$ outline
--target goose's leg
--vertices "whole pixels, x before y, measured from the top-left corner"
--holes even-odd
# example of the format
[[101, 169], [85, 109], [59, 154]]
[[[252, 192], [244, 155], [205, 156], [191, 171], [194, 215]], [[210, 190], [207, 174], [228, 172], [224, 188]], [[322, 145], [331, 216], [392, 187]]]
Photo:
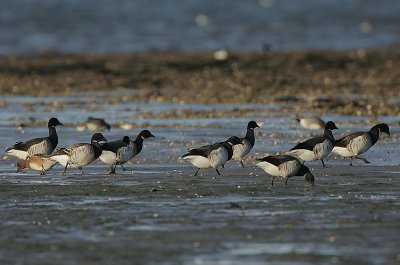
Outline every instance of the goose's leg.
[[218, 175], [221, 175], [217, 168], [215, 169]]
[[111, 166], [111, 170], [110, 170], [109, 174], [116, 174], [116, 170], [115, 172], [117, 165], [113, 166], [115, 167]]
[[242, 160], [240, 160], [240, 165], [241, 163], [242, 168], [244, 168], [244, 165]]
[[286, 178], [285, 181], [285, 185], [287, 188], [288, 184], [288, 178]]
[[322, 163], [323, 167], [327, 167], [326, 166], [324, 162], [323, 159], [320, 159]]
[[352, 166], [352, 163], [353, 157], [350, 157], [350, 164], [348, 165]]
[[84, 173], [82, 167], [78, 167], [80, 170], [83, 176], [84, 175], [86, 174]]
[[63, 171], [62, 174], [64, 177], [66, 175], [66, 171], [68, 166], [68, 163], [66, 163], [66, 166], [65, 166]]
[[122, 164], [120, 163], [119, 165], [122, 167], [123, 171], [127, 171], [126, 170]]
[[361, 160], [366, 164], [367, 164], [371, 163], [366, 159], [365, 158], [360, 156], [356, 156], [355, 158]]
[[45, 175], [45, 170], [42, 164], [42, 169], [40, 173], [40, 175]]
[[198, 172], [200, 169], [201, 168], [198, 168], [195, 173], [194, 176], [197, 176]]
[[273, 175], [271, 185], [272, 187], [274, 182], [275, 177]]

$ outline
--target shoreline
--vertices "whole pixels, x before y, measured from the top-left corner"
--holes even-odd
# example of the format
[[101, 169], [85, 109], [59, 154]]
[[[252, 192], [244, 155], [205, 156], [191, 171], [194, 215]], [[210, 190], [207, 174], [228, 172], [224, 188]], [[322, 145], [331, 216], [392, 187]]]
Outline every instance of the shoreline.
[[215, 60], [212, 52], [159, 52], [116, 54], [103, 55], [99, 54], [58, 54], [54, 53], [18, 56], [0, 56], [0, 91], [2, 95], [61, 96], [69, 96], [77, 92], [112, 91], [118, 89], [128, 89], [136, 92], [132, 95], [123, 96], [125, 101], [189, 103], [207, 103], [211, 104], [226, 103], [288, 103], [298, 105], [298, 112], [311, 112], [323, 114], [386, 116], [400, 115], [400, 103], [398, 90], [400, 86], [398, 75], [400, 68], [400, 50], [354, 50], [349, 51], [297, 51], [264, 53], [258, 52], [231, 52], [226, 60]]

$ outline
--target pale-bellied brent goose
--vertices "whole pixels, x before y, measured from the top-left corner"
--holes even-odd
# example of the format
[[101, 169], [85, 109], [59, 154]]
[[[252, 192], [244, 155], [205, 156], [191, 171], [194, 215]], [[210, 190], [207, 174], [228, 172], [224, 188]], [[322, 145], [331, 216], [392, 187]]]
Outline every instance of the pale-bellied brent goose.
[[127, 162], [141, 152], [143, 148], [143, 142], [144, 140], [154, 136], [150, 131], [146, 130], [142, 130], [138, 135], [134, 141], [129, 140], [129, 136], [125, 136], [122, 140], [117, 140], [105, 143], [102, 147], [103, 149], [102, 155], [99, 157], [102, 162], [111, 166], [110, 169], [110, 174], [115, 172], [116, 166], [119, 165], [125, 170], [123, 164]]
[[96, 159], [101, 155], [102, 151], [101, 143], [107, 141], [101, 133], [96, 133], [92, 136], [90, 144], [86, 143], [77, 143], [70, 146], [66, 148], [62, 148], [58, 150], [49, 157], [55, 160], [65, 167], [61, 175], [65, 175], [66, 171], [68, 167], [79, 168], [84, 175], [82, 167], [87, 165]]
[[316, 116], [311, 116], [313, 117], [308, 117], [296, 118], [296, 122], [297, 120], [301, 126], [305, 129], [312, 130], [319, 130], [324, 128], [326, 124], [325, 123], [321, 118]]
[[382, 123], [374, 126], [367, 132], [358, 132], [352, 133], [336, 141], [333, 150], [334, 153], [344, 157], [350, 157], [350, 167], [352, 164], [352, 159], [354, 158], [362, 160], [365, 164], [370, 162], [364, 158], [359, 156], [361, 154], [367, 151], [378, 141], [379, 137], [379, 131], [390, 135], [389, 127], [386, 123]]
[[198, 169], [193, 176], [197, 176], [198, 171], [201, 169], [210, 168], [214, 168], [219, 175], [218, 167], [224, 164], [232, 158], [233, 152], [232, 146], [239, 144], [242, 144], [242, 140], [236, 136], [232, 136], [226, 141], [209, 145], [203, 146], [199, 148], [189, 150], [189, 153], [183, 155], [182, 159], [191, 161], [190, 162]]
[[110, 130], [111, 126], [111, 125], [107, 123], [104, 119], [100, 118], [88, 117], [87, 122], [86, 120], [86, 125], [88, 129], [94, 132], [101, 132], [107, 129], [108, 130]]
[[53, 152], [56, 147], [58, 143], [58, 138], [57, 133], [55, 127], [59, 125], [62, 125], [57, 118], [51, 118], [48, 122], [49, 136], [42, 138], [36, 138], [23, 142], [18, 142], [13, 146], [7, 149], [6, 148], [6, 153], [10, 155], [15, 156], [23, 160], [27, 159], [28, 156], [39, 155], [48, 155]]
[[335, 143], [335, 139], [334, 138], [331, 130], [338, 129], [334, 122], [330, 121], [325, 125], [324, 136], [312, 138], [298, 144], [290, 150], [287, 154], [298, 158], [301, 162], [306, 161], [310, 161], [321, 160], [323, 167], [326, 167], [323, 159], [331, 153]]
[[237, 161], [239, 161], [242, 166], [243, 167], [244, 167], [243, 160], [242, 162], [243, 157], [247, 155], [252, 149], [255, 143], [254, 129], [259, 127], [259, 126], [255, 121], [251, 121], [248, 123], [246, 136], [244, 138], [240, 138], [243, 144], [241, 145], [234, 145], [233, 148], [233, 154], [232, 158]]
[[308, 167], [304, 166], [298, 159], [292, 156], [286, 155], [276, 155], [272, 156], [267, 156], [258, 160], [262, 162], [257, 163], [257, 166], [264, 170], [267, 173], [272, 176], [272, 181], [271, 183], [272, 187], [275, 177], [282, 177], [285, 181], [285, 185], [287, 186], [289, 178], [295, 176], [304, 176], [306, 181], [310, 183], [314, 187], [314, 177], [311, 173]]

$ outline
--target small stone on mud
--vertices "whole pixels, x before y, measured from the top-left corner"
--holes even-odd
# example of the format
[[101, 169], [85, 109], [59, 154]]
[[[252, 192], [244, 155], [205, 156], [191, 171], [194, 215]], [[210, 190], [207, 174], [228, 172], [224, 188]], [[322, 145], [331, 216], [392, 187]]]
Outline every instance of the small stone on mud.
[[233, 209], [242, 208], [239, 204], [234, 202], [230, 202], [230, 203], [228, 207], [229, 209]]

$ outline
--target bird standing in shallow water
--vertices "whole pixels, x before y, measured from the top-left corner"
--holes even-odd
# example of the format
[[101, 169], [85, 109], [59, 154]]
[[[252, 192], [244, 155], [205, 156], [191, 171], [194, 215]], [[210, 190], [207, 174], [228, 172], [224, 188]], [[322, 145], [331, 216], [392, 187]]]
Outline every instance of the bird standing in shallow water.
[[333, 121], [329, 121], [325, 126], [324, 132], [324, 136], [320, 137], [315, 137], [307, 140], [298, 144], [294, 147], [288, 152], [286, 154], [293, 156], [297, 158], [301, 161], [310, 161], [321, 160], [323, 167], [326, 167], [323, 159], [331, 153], [333, 149], [335, 142], [332, 132], [333, 129], [338, 129]]
[[232, 146], [242, 143], [241, 139], [235, 136], [232, 136], [227, 140], [223, 142], [217, 143], [210, 145], [203, 146], [199, 148], [189, 150], [189, 153], [183, 155], [182, 159], [191, 161], [190, 162], [198, 169], [193, 176], [197, 176], [197, 174], [200, 169], [211, 168], [211, 167], [215, 169], [218, 175], [221, 173], [218, 171], [218, 167], [224, 164], [232, 158], [233, 152]]
[[255, 121], [251, 121], [248, 123], [246, 136], [244, 138], [240, 138], [242, 142], [242, 145], [234, 145], [233, 148], [233, 154], [232, 158], [237, 161], [239, 161], [242, 167], [244, 167], [244, 165], [242, 159], [251, 151], [254, 146], [255, 142], [254, 130], [255, 128], [259, 128], [259, 126]]
[[55, 127], [63, 124], [56, 118], [51, 118], [48, 122], [49, 136], [42, 138], [36, 138], [23, 142], [18, 142], [12, 147], [6, 149], [6, 153], [10, 155], [15, 156], [23, 160], [27, 159], [29, 156], [38, 155], [48, 155], [53, 152], [56, 147], [58, 143], [58, 138], [57, 133]]
[[272, 181], [271, 183], [272, 187], [275, 177], [281, 177], [285, 180], [285, 184], [287, 187], [289, 178], [295, 176], [304, 176], [306, 181], [310, 183], [314, 187], [314, 177], [311, 173], [308, 167], [304, 166], [298, 159], [292, 156], [286, 155], [276, 155], [274, 156], [267, 156], [263, 158], [256, 160], [261, 161], [256, 165], [272, 176]]
[[370, 162], [364, 158], [359, 156], [367, 151], [378, 141], [380, 132], [386, 133], [386, 134], [390, 135], [389, 127], [386, 123], [382, 123], [374, 126], [367, 132], [358, 132], [352, 133], [336, 141], [333, 150], [334, 153], [344, 157], [350, 157], [350, 166], [352, 166], [352, 159], [354, 158], [359, 159], [368, 164]]
[[74, 144], [66, 148], [62, 148], [58, 150], [49, 157], [54, 160], [55, 160], [65, 167], [61, 175], [65, 175], [68, 167], [79, 168], [84, 175], [84, 173], [82, 168], [90, 163], [96, 159], [101, 155], [102, 151], [101, 143], [107, 141], [101, 133], [95, 133], [91, 139], [91, 143], [80, 143]]

